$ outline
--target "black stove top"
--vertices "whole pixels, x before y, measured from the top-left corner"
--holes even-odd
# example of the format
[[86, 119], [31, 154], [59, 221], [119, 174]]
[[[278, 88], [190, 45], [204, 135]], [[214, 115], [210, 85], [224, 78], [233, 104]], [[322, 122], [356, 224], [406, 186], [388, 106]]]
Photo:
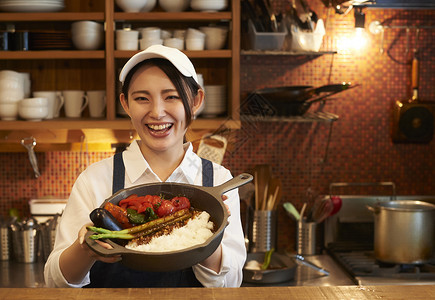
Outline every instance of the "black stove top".
[[395, 282], [403, 284], [429, 284], [427, 283], [435, 284], [435, 263], [431, 262], [423, 264], [391, 264], [378, 261], [375, 257], [373, 250], [367, 249], [360, 249], [344, 251], [345, 250], [330, 248], [329, 253], [349, 274], [353, 279], [356, 284], [363, 284], [364, 281], [367, 285], [376, 283], [377, 279], [379, 279], [379, 283], [390, 283]]

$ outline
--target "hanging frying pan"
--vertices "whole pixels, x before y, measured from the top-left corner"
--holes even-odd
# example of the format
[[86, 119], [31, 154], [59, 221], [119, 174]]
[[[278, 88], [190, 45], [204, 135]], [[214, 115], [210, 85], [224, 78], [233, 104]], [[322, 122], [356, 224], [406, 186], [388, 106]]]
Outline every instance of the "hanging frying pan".
[[419, 62], [415, 50], [412, 65], [412, 82], [413, 94], [411, 99], [399, 101], [396, 101], [393, 106], [393, 121], [392, 140], [396, 143], [428, 143], [432, 140], [434, 131], [434, 103], [422, 101], [421, 102], [418, 96], [419, 66]]
[[301, 116], [308, 110], [313, 103], [321, 101], [332, 100], [327, 98], [343, 91], [359, 86], [348, 83], [343, 83], [341, 84], [332, 84], [314, 88], [310, 86], [288, 86], [272, 88], [266, 88], [254, 91], [255, 95], [260, 96], [272, 107], [273, 107], [277, 115], [282, 116]]

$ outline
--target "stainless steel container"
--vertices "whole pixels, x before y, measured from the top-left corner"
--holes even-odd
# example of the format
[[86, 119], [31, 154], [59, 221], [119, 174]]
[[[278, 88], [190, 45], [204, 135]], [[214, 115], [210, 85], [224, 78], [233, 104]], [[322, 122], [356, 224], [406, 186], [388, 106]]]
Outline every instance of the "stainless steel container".
[[10, 259], [11, 255], [11, 248], [12, 250], [11, 243], [11, 232], [9, 226], [3, 226], [3, 224], [0, 228], [0, 260], [2, 261], [6, 261]]
[[307, 222], [303, 220], [297, 222], [297, 231], [296, 250], [298, 255], [313, 255], [317, 254], [316, 234], [317, 224], [316, 222]]
[[250, 252], [254, 253], [257, 252], [266, 252], [273, 248], [277, 249], [276, 248], [277, 234], [276, 226], [277, 228], [277, 220], [276, 211], [260, 210], [255, 210], [252, 214], [251, 230], [250, 231], [251, 235], [249, 239], [250, 241]]
[[21, 223], [15, 223], [11, 225], [12, 233], [13, 248], [14, 258], [19, 262], [28, 263], [32, 263], [36, 262], [38, 257], [39, 235], [40, 234], [39, 227], [35, 219], [29, 219]]
[[368, 206], [369, 210], [373, 211], [375, 220], [374, 223], [374, 243], [375, 257], [380, 261], [397, 264], [414, 264], [423, 263], [429, 261], [434, 256], [435, 233], [435, 205], [421, 201], [404, 200], [400, 201], [393, 201], [383, 202], [373, 206]]
[[53, 249], [54, 245], [59, 215], [56, 215], [40, 225], [41, 241], [42, 250], [41, 248], [40, 251], [45, 262], [47, 260], [49, 255]]

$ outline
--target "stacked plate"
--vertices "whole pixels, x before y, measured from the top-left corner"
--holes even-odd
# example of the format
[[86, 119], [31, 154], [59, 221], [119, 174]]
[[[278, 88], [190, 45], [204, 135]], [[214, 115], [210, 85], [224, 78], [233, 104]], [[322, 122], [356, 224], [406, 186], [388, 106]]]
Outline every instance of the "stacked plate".
[[53, 31], [47, 30], [45, 31], [33, 31], [29, 32], [29, 46], [30, 50], [64, 50], [71, 49], [73, 45], [72, 43], [70, 31]]
[[0, 11], [13, 12], [53, 12], [62, 10], [65, 6], [64, 4], [64, 0], [0, 0]]
[[226, 85], [204, 85], [205, 95], [205, 102], [203, 112], [202, 110], [201, 116], [206, 117], [215, 117], [220, 115], [226, 112], [226, 104], [227, 100], [226, 91]]

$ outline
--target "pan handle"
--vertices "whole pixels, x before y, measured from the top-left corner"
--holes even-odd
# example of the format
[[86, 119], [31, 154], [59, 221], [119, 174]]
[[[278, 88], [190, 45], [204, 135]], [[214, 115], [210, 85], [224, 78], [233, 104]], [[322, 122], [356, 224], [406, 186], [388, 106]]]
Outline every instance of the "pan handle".
[[120, 246], [109, 240], [104, 240], [104, 242], [106, 242], [110, 244], [113, 248], [114, 249], [107, 249], [103, 247], [94, 240], [89, 238], [94, 233], [90, 231], [88, 231], [85, 235], [85, 241], [88, 246], [95, 252], [100, 255], [105, 257], [112, 256], [120, 254], [125, 254], [128, 250], [125, 248]]
[[310, 104], [321, 101], [326, 100], [325, 98], [332, 96], [343, 91], [346, 91], [357, 87], [361, 84], [357, 84], [352, 86], [346, 85], [336, 85], [338, 88], [338, 86], [342, 87], [338, 90], [329, 91], [329, 93], [316, 97], [312, 99], [307, 100], [305, 103]]
[[217, 195], [217, 194], [221, 195], [229, 191], [244, 185], [252, 181], [254, 177], [250, 174], [246, 173], [242, 173], [234, 177], [228, 181], [218, 186], [208, 188], [213, 190], [213, 193]]

